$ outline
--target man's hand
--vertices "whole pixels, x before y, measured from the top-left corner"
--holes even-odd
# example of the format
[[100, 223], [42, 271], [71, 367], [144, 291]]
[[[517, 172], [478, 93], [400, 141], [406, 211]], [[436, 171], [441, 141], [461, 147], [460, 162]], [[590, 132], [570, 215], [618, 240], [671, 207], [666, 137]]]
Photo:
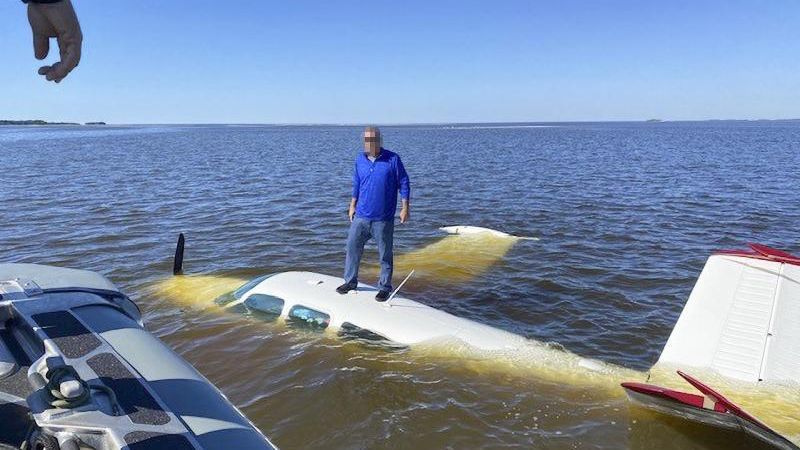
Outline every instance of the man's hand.
[[48, 81], [60, 82], [79, 64], [81, 56], [82, 34], [79, 22], [70, 0], [62, 0], [56, 3], [44, 4], [28, 3], [28, 18], [32, 29], [35, 57], [40, 60], [46, 58], [49, 52], [49, 38], [56, 38], [59, 48], [60, 60], [51, 66], [46, 65], [41, 67], [38, 72], [41, 75], [45, 76]]
[[409, 208], [407, 206], [403, 206], [401, 209], [399, 217], [400, 217], [400, 223], [403, 224], [407, 222], [409, 220], [410, 216]]
[[354, 200], [352, 200], [349, 207], [349, 213], [348, 213], [350, 221], [352, 222], [354, 218], [356, 211], [356, 201]]

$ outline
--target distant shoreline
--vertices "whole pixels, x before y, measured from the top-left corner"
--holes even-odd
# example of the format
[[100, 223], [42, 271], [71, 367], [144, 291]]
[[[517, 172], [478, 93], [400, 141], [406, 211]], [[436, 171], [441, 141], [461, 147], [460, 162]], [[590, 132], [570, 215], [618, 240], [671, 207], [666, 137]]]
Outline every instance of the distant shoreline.
[[[707, 123], [800, 123], [800, 117], [791, 119], [708, 119], [686, 120], [658, 119], [629, 120], [571, 121], [546, 121], [512, 122], [442, 122], [377, 123], [374, 125], [390, 127], [439, 126], [462, 127], [484, 127], [499, 128], [528, 127], [532, 128], [587, 124], [638, 124], [657, 124]], [[364, 126], [360, 123], [220, 123], [138, 123], [114, 124], [115, 127], [146, 126], [251, 126], [295, 127], [323, 126], [342, 127]], [[81, 123], [75, 122], [52, 122], [36, 119], [38, 120], [0, 120], [0, 126], [104, 126], [109, 124], [101, 121]]]
[[[81, 126], [82, 124], [73, 122], [50, 122], [42, 120], [0, 120], [0, 126], [36, 126], [59, 125]], [[106, 125], [106, 122], [88, 122], [83, 125]]]

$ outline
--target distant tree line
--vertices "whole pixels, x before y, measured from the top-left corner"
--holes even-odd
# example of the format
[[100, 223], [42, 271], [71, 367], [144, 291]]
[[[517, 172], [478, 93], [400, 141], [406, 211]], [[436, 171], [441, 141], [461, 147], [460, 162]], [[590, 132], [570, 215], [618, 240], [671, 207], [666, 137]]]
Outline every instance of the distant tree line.
[[[79, 123], [67, 122], [49, 122], [42, 120], [0, 120], [0, 126], [5, 125], [80, 125]], [[106, 125], [106, 122], [88, 122], [84, 125]]]

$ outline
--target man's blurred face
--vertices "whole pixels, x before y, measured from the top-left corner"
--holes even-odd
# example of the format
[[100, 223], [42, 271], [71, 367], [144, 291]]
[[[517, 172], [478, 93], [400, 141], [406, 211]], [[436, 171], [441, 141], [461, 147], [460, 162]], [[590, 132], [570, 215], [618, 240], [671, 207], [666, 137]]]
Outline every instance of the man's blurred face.
[[379, 152], [381, 143], [381, 139], [380, 132], [376, 130], [372, 130], [368, 129], [363, 134], [365, 152], [375, 156]]

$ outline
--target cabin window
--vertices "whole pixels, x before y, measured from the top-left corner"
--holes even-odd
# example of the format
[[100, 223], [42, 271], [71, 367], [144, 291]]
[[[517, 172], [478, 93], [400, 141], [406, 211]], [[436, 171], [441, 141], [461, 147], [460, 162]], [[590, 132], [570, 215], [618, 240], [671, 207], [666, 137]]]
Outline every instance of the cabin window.
[[381, 335], [370, 330], [360, 327], [348, 322], [343, 322], [337, 335], [346, 340], [355, 340], [378, 341], [386, 341], [387, 339]]
[[406, 346], [392, 341], [382, 335], [368, 329], [360, 327], [348, 322], [343, 322], [338, 332], [338, 336], [344, 340], [350, 342], [354, 342], [371, 347], [379, 348], [383, 350], [397, 351], [401, 351], [407, 348]]
[[301, 305], [297, 305], [292, 307], [288, 314], [287, 321], [290, 325], [293, 325], [317, 329], [321, 330], [327, 328], [330, 323], [330, 316], [327, 314]]
[[268, 316], [264, 318], [275, 319], [280, 316], [284, 305], [284, 300], [275, 296], [264, 294], [252, 294], [243, 302], [249, 311], [254, 312], [258, 314]]

